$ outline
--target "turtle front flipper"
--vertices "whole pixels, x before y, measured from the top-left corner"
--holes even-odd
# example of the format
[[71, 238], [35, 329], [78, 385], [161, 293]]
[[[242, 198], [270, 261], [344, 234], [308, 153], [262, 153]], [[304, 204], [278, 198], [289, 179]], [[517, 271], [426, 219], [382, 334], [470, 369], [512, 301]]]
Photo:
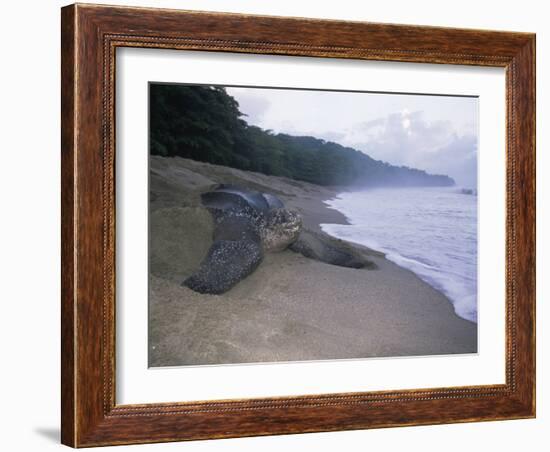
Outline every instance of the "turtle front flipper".
[[183, 285], [197, 292], [205, 294], [223, 294], [254, 271], [258, 266], [262, 260], [263, 254], [260, 244], [251, 240], [241, 240], [237, 241], [225, 240], [219, 240], [213, 243], [206, 256], [201, 263], [198, 271], [183, 282]]
[[261, 231], [265, 226], [265, 214], [269, 207], [267, 202], [260, 193], [227, 185], [221, 185], [217, 190], [201, 194], [202, 204], [209, 210], [213, 217], [215, 225], [213, 236], [214, 242], [202, 262], [197, 272], [185, 280], [182, 284], [195, 291], [204, 294], [223, 294], [254, 271], [263, 259], [263, 251], [261, 235]]
[[316, 233], [312, 231], [302, 230], [297, 240], [289, 246], [289, 249], [306, 257], [329, 264], [344, 267], [358, 269], [364, 268], [369, 269], [377, 269], [376, 264], [352, 249], [339, 239], [334, 239], [324, 234]]

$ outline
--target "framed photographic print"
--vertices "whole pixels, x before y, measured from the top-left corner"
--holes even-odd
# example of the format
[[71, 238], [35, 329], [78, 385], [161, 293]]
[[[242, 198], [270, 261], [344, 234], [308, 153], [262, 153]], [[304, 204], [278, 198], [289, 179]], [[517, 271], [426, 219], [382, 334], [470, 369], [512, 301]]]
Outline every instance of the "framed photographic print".
[[535, 416], [535, 38], [533, 34], [75, 4], [62, 9], [62, 443], [76, 447], [524, 418]]

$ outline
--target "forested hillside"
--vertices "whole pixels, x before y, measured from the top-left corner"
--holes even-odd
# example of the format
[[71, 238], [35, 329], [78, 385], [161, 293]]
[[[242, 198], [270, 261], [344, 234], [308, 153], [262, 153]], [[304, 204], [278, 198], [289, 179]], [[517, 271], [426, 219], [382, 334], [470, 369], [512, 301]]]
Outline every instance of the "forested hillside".
[[421, 170], [395, 166], [376, 160], [357, 150], [310, 136], [293, 136], [285, 134], [278, 134], [247, 124], [236, 100], [221, 87], [150, 84], [150, 153], [155, 155], [176, 156], [272, 175], [283, 176], [322, 185], [399, 186], [445, 186], [454, 185], [453, 178], [441, 175], [431, 175]]

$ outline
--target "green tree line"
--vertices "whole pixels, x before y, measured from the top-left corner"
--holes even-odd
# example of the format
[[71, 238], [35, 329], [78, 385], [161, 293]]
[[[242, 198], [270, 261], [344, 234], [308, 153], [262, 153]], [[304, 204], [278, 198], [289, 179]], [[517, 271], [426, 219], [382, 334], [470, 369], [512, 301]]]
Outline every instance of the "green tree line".
[[420, 170], [402, 166], [395, 166], [374, 159], [362, 152], [339, 144], [310, 136], [294, 136], [276, 133], [247, 124], [237, 102], [223, 87], [151, 84], [149, 96], [150, 104], [149, 134], [151, 155], [176, 156], [272, 175], [287, 177], [320, 185], [403, 186], [444, 186], [455, 185], [452, 178], [442, 175], [432, 175]]

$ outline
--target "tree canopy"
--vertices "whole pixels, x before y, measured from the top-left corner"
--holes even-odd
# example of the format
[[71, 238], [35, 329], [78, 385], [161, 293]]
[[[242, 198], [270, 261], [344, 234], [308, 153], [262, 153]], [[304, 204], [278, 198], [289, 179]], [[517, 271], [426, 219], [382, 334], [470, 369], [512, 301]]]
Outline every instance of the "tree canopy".
[[431, 175], [422, 170], [393, 165], [373, 159], [361, 151], [332, 142], [309, 136], [295, 136], [274, 133], [249, 124], [244, 120], [237, 101], [222, 87], [189, 85], [150, 84], [150, 119], [149, 130], [151, 155], [176, 156], [272, 175], [283, 176], [320, 185], [361, 186], [445, 186], [454, 185], [453, 179], [443, 175]]

